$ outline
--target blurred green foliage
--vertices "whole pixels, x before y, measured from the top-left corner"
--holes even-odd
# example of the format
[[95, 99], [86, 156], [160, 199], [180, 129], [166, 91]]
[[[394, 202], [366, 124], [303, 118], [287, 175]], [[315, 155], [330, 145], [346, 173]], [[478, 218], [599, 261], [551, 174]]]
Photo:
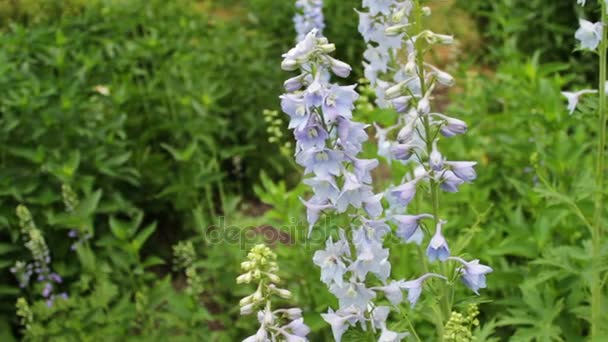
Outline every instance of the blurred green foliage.
[[[325, 243], [322, 239], [305, 240], [305, 213], [298, 197], [306, 197], [306, 186], [295, 186], [301, 175], [269, 140], [262, 110], [277, 109], [284, 74], [279, 68], [282, 53], [293, 45], [293, 2], [269, 0], [192, 1], [134, 0], [0, 0], [0, 85], [4, 91], [0, 104], [0, 341], [10, 341], [18, 337], [36, 341], [60, 337], [66, 341], [121, 339], [232, 341], [254, 333], [254, 321], [238, 319], [238, 299], [252, 290], [237, 287], [234, 281], [247, 248], [261, 239], [276, 248], [285, 284], [294, 294], [293, 304], [303, 308], [313, 341], [331, 340], [329, 326], [316, 314], [335, 304], [310, 258]], [[470, 132], [444, 146], [446, 155], [479, 162], [477, 180], [459, 193], [442, 196], [443, 214], [451, 219], [447, 233], [453, 250], [477, 257], [494, 268], [482, 296], [456, 303], [461, 313], [473, 302], [479, 304], [481, 326], [473, 331], [477, 341], [582, 341], [588, 330], [589, 235], [574, 208], [589, 216], [590, 204], [593, 137], [592, 102], [583, 102], [578, 113], [568, 117], [560, 91], [568, 84], [593, 80], [591, 58], [577, 53], [577, 63], [570, 63], [577, 20], [574, 2], [503, 0], [490, 2], [460, 1], [459, 5], [473, 15], [484, 34], [485, 47], [454, 70], [459, 84], [446, 113], [468, 121]], [[37, 287], [21, 289], [9, 270], [16, 260], [28, 260], [27, 251], [20, 244], [14, 209], [19, 202], [30, 207], [51, 251], [53, 268], [65, 278], [61, 288], [71, 296], [48, 309]], [[337, 56], [354, 66], [353, 83], [360, 76], [363, 42], [357, 31], [358, 0], [325, 0], [326, 36], [337, 45]], [[395, 276], [408, 277], [417, 272], [417, 249], [390, 239]], [[34, 318], [28, 331], [21, 330], [15, 306], [18, 296], [27, 299], [28, 307], [19, 307], [23, 317], [30, 311]], [[92, 232], [94, 236], [71, 252], [68, 229]], [[61, 185], [68, 184], [80, 200], [73, 211], [64, 210]], [[188, 246], [188, 263], [170, 266], [171, 246], [183, 239], [176, 251]], [[359, 110], [355, 118], [382, 122], [392, 112]], [[382, 165], [378, 174], [387, 184], [400, 179], [405, 170], [397, 168], [391, 179]], [[334, 233], [343, 223], [330, 220], [324, 221], [324, 233]], [[420, 318], [422, 336], [432, 336], [433, 326]], [[376, 153], [372, 143], [366, 146], [367, 158]], [[257, 198], [242, 206], [243, 195]], [[264, 211], [264, 217], [248, 217]]]

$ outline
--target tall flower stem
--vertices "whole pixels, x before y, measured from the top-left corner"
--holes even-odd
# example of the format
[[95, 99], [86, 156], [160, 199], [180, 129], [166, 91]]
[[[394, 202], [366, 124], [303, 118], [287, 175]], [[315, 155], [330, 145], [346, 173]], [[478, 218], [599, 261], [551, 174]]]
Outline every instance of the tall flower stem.
[[[441, 317], [437, 319], [438, 334], [441, 341], [443, 341], [443, 323], [449, 319], [451, 309], [449, 299], [449, 285], [446, 283], [442, 283], [440, 305]], [[430, 194], [432, 205], [432, 214], [434, 218], [434, 225], [436, 228], [440, 220], [439, 209], [439, 197], [440, 193], [439, 184], [436, 179], [436, 172], [431, 169], [430, 180]], [[416, 58], [418, 73], [422, 95], [426, 94], [427, 88], [424, 71], [424, 56], [425, 52], [422, 45], [424, 40], [420, 40], [416, 42], [416, 48], [417, 54]], [[427, 115], [422, 118], [425, 130], [425, 140], [427, 156], [430, 156], [433, 148], [433, 133], [431, 129], [430, 117]], [[415, 2], [416, 27], [416, 31], [421, 33], [422, 29], [423, 12], [420, 1]], [[446, 264], [441, 263], [441, 274], [447, 274]]]
[[593, 232], [592, 231], [593, 248], [593, 267], [591, 309], [592, 341], [599, 341], [601, 321], [601, 297], [602, 293], [600, 260], [601, 256], [601, 242], [603, 226], [604, 196], [604, 177], [607, 115], [606, 114], [606, 91], [607, 65], [608, 31], [605, 25], [608, 23], [606, 3], [601, 0], [602, 10], [602, 17], [601, 21], [603, 26], [602, 37], [599, 54], [600, 71], [599, 84], [599, 122], [600, 128], [598, 150], [597, 149], [596, 189]]

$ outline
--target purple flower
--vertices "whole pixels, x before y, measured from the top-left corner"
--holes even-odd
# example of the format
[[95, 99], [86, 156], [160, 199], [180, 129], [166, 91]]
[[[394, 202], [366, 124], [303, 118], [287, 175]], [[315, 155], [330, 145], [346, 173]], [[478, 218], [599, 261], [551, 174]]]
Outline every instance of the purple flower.
[[424, 281], [431, 277], [435, 277], [447, 280], [444, 276], [432, 273], [428, 273], [414, 280], [408, 281], [403, 281], [399, 284], [401, 288], [408, 291], [408, 300], [413, 308], [416, 304], [421, 294]]
[[440, 181], [440, 186], [443, 191], [450, 192], [455, 193], [453, 192], [458, 192], [458, 187], [464, 183], [464, 180], [456, 176], [454, 172], [449, 170], [447, 170], [442, 173]]
[[346, 271], [346, 266], [341, 258], [344, 256], [348, 256], [350, 253], [347, 243], [341, 239], [334, 243], [331, 237], [326, 242], [326, 248], [323, 250], [319, 250], [314, 253], [313, 260], [314, 263], [321, 268], [321, 280], [326, 284], [342, 284], [344, 274]]
[[443, 162], [443, 157], [437, 148], [437, 141], [434, 141], [433, 144], [432, 151], [429, 157], [429, 163], [431, 167], [434, 171], [441, 171], [443, 167], [444, 161]]
[[441, 114], [435, 113], [434, 115], [442, 119], [443, 123], [440, 129], [441, 134], [447, 137], [453, 137], [453, 136], [466, 133], [468, 128], [465, 122], [461, 120], [449, 117]]
[[403, 241], [407, 243], [413, 242], [419, 245], [421, 244], [423, 235], [421, 228], [420, 230], [419, 220], [425, 218], [433, 218], [433, 216], [429, 214], [421, 214], [417, 215], [393, 215], [390, 219], [397, 224], [397, 228], [396, 235]]
[[43, 297], [47, 298], [51, 295], [53, 288], [52, 284], [50, 282], [46, 282], [48, 283], [45, 283], [44, 287], [41, 293]]
[[343, 117], [338, 117], [338, 131], [339, 143], [348, 154], [354, 155], [358, 153], [362, 150], [362, 143], [368, 139], [367, 133], [364, 131], [367, 125], [360, 123], [351, 121]]
[[355, 85], [347, 86], [332, 85], [324, 98], [322, 104], [322, 108], [326, 123], [330, 124], [336, 121], [339, 116], [349, 119], [352, 118], [352, 111], [354, 107], [354, 102], [359, 96], [355, 89]]
[[450, 166], [452, 171], [457, 177], [461, 179], [465, 182], [471, 182], [476, 179], [477, 175], [475, 171], [474, 166], [478, 163], [467, 161], [450, 161], [445, 163], [445, 165]]
[[479, 264], [479, 260], [476, 259], [469, 262], [457, 257], [450, 257], [449, 260], [455, 260], [461, 263], [464, 267], [459, 268], [462, 278], [463, 283], [477, 294], [479, 295], [478, 289], [482, 288], [486, 288], [486, 274], [490, 273], [494, 270], [490, 267], [485, 265]]
[[435, 233], [430, 242], [427, 248], [426, 253], [428, 257], [430, 262], [432, 262], [438, 259], [441, 261], [445, 261], [450, 255], [450, 251], [447, 242], [442, 234], [442, 227], [447, 221], [440, 220], [437, 224]]
[[378, 159], [362, 159], [352, 158], [352, 162], [354, 169], [354, 173], [360, 182], [368, 184], [372, 183], [371, 170], [375, 169], [379, 164]]
[[285, 94], [280, 96], [281, 102], [281, 106], [283, 111], [290, 116], [289, 128], [296, 128], [305, 126], [308, 123], [309, 119], [308, 111], [301, 95], [291, 94]]
[[315, 194], [316, 199], [320, 202], [330, 201], [335, 203], [340, 193], [340, 191], [337, 186], [333, 177], [329, 175], [322, 175], [311, 178], [304, 179], [302, 183], [309, 185], [313, 190]]
[[326, 209], [333, 208], [331, 204], [319, 202], [315, 202], [313, 197], [310, 201], [306, 201], [300, 197], [301, 202], [306, 206], [307, 210], [307, 219], [309, 226], [308, 234], [309, 238], [315, 224], [318, 220], [321, 212]]
[[401, 206], [407, 206], [411, 201], [414, 197], [416, 193], [416, 186], [419, 179], [415, 179], [400, 185], [389, 190], [389, 196], [393, 199], [395, 203]]
[[313, 172], [315, 175], [323, 177], [330, 175], [336, 176], [340, 174], [341, 168], [341, 163], [343, 159], [343, 155], [342, 152], [325, 148], [312, 148], [312, 149], [301, 151], [296, 157], [297, 163], [305, 167], [305, 174]]
[[340, 284], [335, 283], [330, 287], [330, 291], [338, 298], [340, 307], [345, 308], [350, 306], [354, 306], [362, 310], [366, 310], [369, 303], [376, 296], [375, 292], [371, 290], [363, 283], [351, 281], [352, 282]]
[[325, 142], [328, 137], [328, 133], [314, 117], [311, 118], [306, 126], [297, 128], [293, 131], [297, 142], [297, 150], [302, 150], [309, 149], [315, 147], [321, 148], [325, 146]]

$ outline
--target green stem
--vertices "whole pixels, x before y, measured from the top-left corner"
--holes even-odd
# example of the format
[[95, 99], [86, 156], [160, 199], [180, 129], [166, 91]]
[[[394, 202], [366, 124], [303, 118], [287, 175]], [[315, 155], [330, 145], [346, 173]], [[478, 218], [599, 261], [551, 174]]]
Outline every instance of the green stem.
[[[443, 342], [443, 322], [448, 320], [451, 311], [449, 297], [449, 285], [443, 282], [441, 291], [442, 293], [440, 305], [441, 317], [438, 317], [437, 324], [439, 340]], [[422, 95], [423, 96], [426, 94], [427, 86], [424, 73], [424, 52], [423, 40], [416, 41], [416, 60]], [[430, 168], [430, 183], [431, 191], [432, 213], [434, 217], [435, 228], [439, 222], [439, 184], [435, 179], [435, 172]], [[427, 157], [431, 155], [434, 136], [431, 131], [431, 126], [429, 117], [427, 115], [422, 118], [425, 129]], [[422, 32], [422, 21], [423, 15], [420, 1], [416, 1], [415, 14], [416, 12], [416, 32]], [[447, 271], [446, 266], [443, 262], [441, 265], [441, 272], [445, 275]]]
[[601, 260], [601, 246], [604, 203], [604, 170], [606, 142], [606, 127], [607, 123], [606, 108], [606, 99], [607, 59], [608, 38], [607, 31], [605, 26], [608, 21], [606, 10], [606, 3], [601, 1], [602, 20], [601, 21], [604, 26], [599, 55], [600, 70], [599, 85], [599, 123], [600, 127], [599, 140], [599, 144], [597, 152], [596, 179], [596, 189], [594, 217], [594, 223], [592, 235], [593, 255], [593, 269], [591, 297], [591, 323], [592, 327], [591, 338], [592, 341], [599, 341], [600, 337], [601, 315], [601, 301], [602, 291], [600, 258]]

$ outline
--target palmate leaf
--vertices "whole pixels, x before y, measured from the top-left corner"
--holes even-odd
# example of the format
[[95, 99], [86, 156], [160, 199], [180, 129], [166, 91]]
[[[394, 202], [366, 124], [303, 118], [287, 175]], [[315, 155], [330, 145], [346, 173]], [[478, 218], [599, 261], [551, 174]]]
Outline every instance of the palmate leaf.
[[564, 309], [564, 298], [557, 299], [553, 290], [548, 286], [544, 286], [542, 291], [539, 291], [537, 287], [527, 286], [521, 286], [522, 296], [522, 303], [512, 302], [513, 309], [508, 309], [506, 317], [500, 319], [496, 326], [505, 326], [515, 328], [516, 332], [511, 340], [514, 341], [563, 341], [561, 327], [555, 323]]

